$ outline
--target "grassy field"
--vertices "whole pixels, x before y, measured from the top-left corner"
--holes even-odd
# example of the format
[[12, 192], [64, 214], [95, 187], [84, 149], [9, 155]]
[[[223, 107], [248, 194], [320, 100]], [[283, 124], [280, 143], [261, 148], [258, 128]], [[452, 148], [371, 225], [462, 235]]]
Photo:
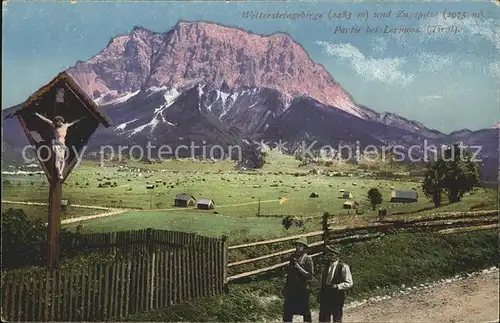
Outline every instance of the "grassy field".
[[[73, 171], [63, 188], [63, 198], [74, 204], [150, 209], [151, 212], [134, 212], [82, 223], [85, 230], [97, 232], [143, 228], [148, 227], [188, 231], [217, 236], [223, 235], [261, 237], [283, 235], [293, 231], [284, 231], [281, 225], [281, 219], [267, 217], [288, 215], [311, 217], [319, 217], [326, 211], [340, 218], [351, 217], [355, 211], [342, 209], [341, 189], [351, 192], [363, 211], [359, 218], [372, 220], [376, 215], [376, 211], [371, 211], [366, 192], [373, 187], [379, 188], [384, 198], [383, 206], [387, 207], [389, 216], [393, 214], [430, 213], [440, 211], [465, 211], [473, 209], [491, 209], [496, 207], [497, 196], [495, 191], [478, 188], [459, 203], [446, 205], [446, 199], [442, 207], [435, 209], [429, 199], [425, 197], [417, 180], [383, 180], [370, 178], [370, 169], [361, 169], [345, 164], [328, 166], [313, 164], [302, 166], [299, 160], [271, 151], [263, 168], [255, 171], [239, 171], [232, 162], [177, 160], [152, 164], [127, 162], [125, 167], [115, 164], [108, 167], [96, 167], [95, 163], [85, 162]], [[4, 186], [2, 199], [20, 201], [47, 202], [48, 187], [42, 176], [10, 176]], [[197, 210], [193, 208], [173, 208], [175, 194], [189, 193], [199, 199], [204, 198], [213, 199], [217, 205], [213, 211]], [[407, 204], [389, 203], [392, 188], [399, 189], [416, 190], [419, 194], [419, 202]], [[72, 209], [65, 217], [82, 216], [95, 212], [82, 209]], [[37, 207], [27, 213], [45, 215], [44, 207]], [[337, 171], [343, 171], [345, 176], [330, 176]], [[148, 183], [155, 184], [154, 190], [145, 188]], [[309, 198], [312, 192], [319, 194], [318, 198]], [[257, 218], [259, 199], [261, 217]], [[394, 167], [394, 172], [403, 170]]]
[[73, 231], [78, 224], [83, 224], [82, 232], [107, 232], [129, 230], [141, 229], [149, 227], [159, 229], [197, 233], [205, 236], [218, 237], [224, 235], [228, 236], [229, 243], [237, 243], [243, 240], [255, 240], [268, 237], [281, 236], [289, 234], [293, 234], [312, 230], [315, 224], [315, 229], [319, 229], [320, 222], [318, 220], [310, 223], [301, 228], [292, 228], [285, 230], [281, 223], [281, 219], [275, 218], [259, 218], [255, 217], [241, 218], [212, 213], [208, 211], [205, 215], [196, 212], [183, 211], [179, 212], [134, 212], [126, 213], [121, 215], [70, 224], [65, 227]]

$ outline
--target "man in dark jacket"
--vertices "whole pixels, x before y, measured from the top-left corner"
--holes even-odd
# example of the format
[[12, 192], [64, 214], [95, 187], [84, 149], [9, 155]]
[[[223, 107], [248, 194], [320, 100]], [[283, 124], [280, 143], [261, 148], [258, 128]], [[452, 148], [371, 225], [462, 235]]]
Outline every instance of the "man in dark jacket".
[[339, 261], [340, 248], [327, 246], [325, 253], [326, 262], [322, 273], [321, 288], [319, 296], [320, 309], [319, 320], [321, 322], [330, 322], [333, 315], [333, 322], [342, 322], [343, 308], [345, 300], [345, 291], [353, 286], [352, 276], [348, 265]]
[[312, 317], [309, 302], [310, 293], [309, 282], [312, 278], [314, 273], [314, 266], [312, 258], [306, 253], [306, 249], [308, 246], [306, 239], [299, 239], [295, 242], [296, 250], [290, 260], [286, 282], [283, 291], [284, 300], [283, 319], [284, 322], [292, 322], [293, 318], [293, 315], [302, 315], [304, 322], [312, 322]]

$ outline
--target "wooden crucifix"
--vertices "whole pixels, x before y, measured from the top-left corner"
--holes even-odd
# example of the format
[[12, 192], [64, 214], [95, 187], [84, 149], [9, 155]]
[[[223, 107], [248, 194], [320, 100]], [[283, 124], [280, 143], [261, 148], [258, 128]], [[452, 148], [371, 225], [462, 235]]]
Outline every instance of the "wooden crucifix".
[[[61, 72], [53, 80], [30, 96], [26, 101], [5, 117], [10, 118], [17, 117], [30, 143], [37, 151], [37, 156], [50, 184], [48, 214], [48, 226], [47, 231], [48, 242], [47, 265], [50, 269], [58, 266], [59, 256], [59, 246], [61, 214], [62, 184], [77, 163], [86, 144], [91, 136], [101, 124], [108, 128], [111, 124], [110, 120], [100, 112], [97, 106], [76, 83], [67, 72]], [[35, 134], [42, 140], [35, 140]]]

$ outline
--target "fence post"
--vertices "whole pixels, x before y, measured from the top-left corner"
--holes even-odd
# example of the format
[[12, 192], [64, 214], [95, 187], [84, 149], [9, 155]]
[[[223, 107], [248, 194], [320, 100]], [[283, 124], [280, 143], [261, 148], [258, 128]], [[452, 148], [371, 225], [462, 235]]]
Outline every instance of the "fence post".
[[324, 211], [322, 219], [323, 238], [323, 246], [325, 247], [328, 245], [329, 241], [329, 234], [328, 221], [329, 213]]
[[145, 289], [146, 293], [145, 297], [148, 297], [147, 290], [150, 289], [149, 299], [145, 303], [147, 304], [145, 309], [151, 309], [153, 305], [154, 293], [155, 286], [154, 279], [154, 275], [156, 255], [156, 245], [157, 241], [155, 241], [154, 233], [152, 228], [147, 228], [146, 231], [147, 256], [148, 256], [145, 270], [146, 280], [145, 284], [147, 285]]
[[222, 264], [223, 268], [222, 267], [223, 273], [223, 287], [224, 293], [229, 293], [228, 282], [227, 280], [228, 276], [227, 271], [228, 273], [228, 247], [227, 236], [223, 234], [222, 239], [222, 243], [223, 251], [222, 256], [223, 254], [223, 260]]
[[147, 244], [146, 248], [148, 253], [152, 253], [153, 249], [153, 229], [151, 228], [147, 228], [146, 231], [146, 244]]

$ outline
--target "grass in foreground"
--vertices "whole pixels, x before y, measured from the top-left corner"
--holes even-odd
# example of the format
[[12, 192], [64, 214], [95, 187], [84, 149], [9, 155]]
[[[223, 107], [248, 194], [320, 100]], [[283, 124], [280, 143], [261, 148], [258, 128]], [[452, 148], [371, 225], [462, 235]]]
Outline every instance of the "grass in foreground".
[[[484, 268], [497, 265], [499, 260], [498, 245], [498, 231], [470, 232], [450, 235], [428, 234], [402, 234], [386, 237], [382, 239], [346, 246], [341, 257], [345, 261], [352, 267], [354, 286], [348, 294], [348, 300], [362, 299], [366, 297], [383, 294], [402, 285], [411, 285], [433, 281], [459, 273], [475, 271]], [[213, 321], [225, 322], [246, 321], [279, 320], [282, 304], [280, 293], [284, 280], [282, 271], [278, 270], [271, 274], [260, 278], [265, 280], [230, 285], [230, 290], [228, 294], [197, 300], [169, 308], [134, 315], [128, 318], [129, 321]], [[311, 297], [311, 303], [314, 309], [318, 307], [315, 297]]]

